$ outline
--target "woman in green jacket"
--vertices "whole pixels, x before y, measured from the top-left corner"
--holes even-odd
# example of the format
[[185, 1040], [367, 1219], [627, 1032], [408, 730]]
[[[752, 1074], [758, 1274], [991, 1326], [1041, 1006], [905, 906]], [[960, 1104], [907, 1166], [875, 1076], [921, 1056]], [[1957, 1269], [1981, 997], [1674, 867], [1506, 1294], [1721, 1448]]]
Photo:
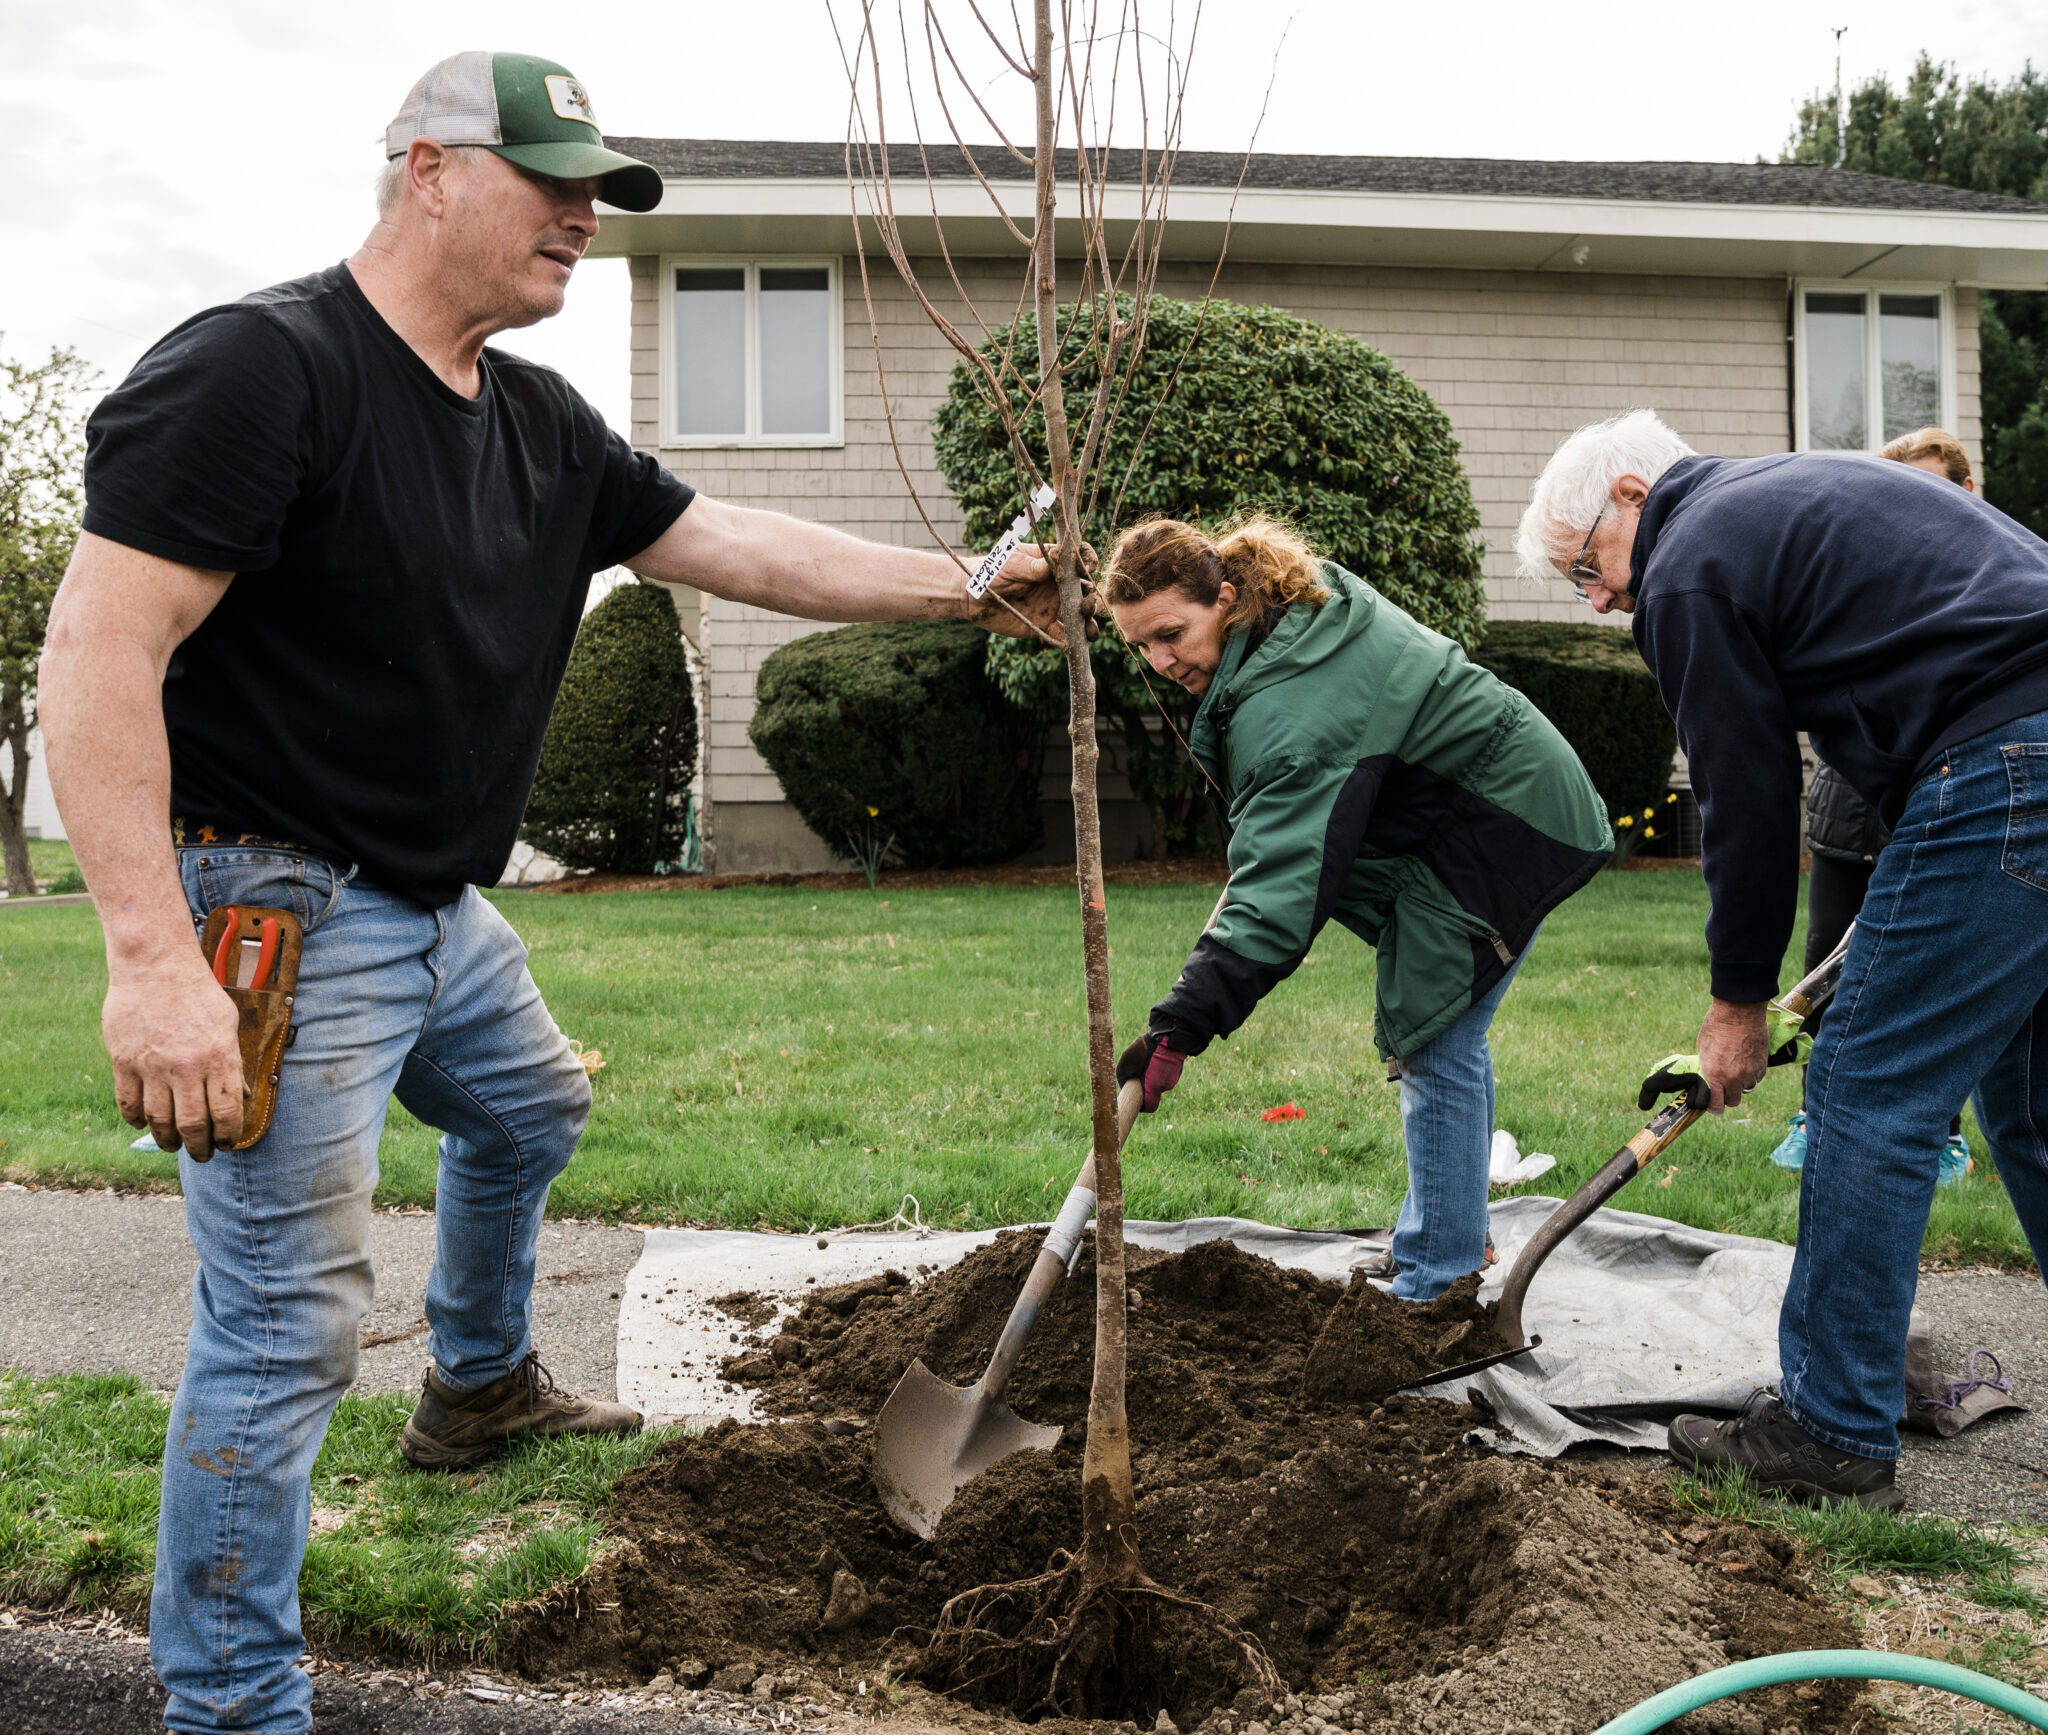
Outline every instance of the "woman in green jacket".
[[1113, 548], [1100, 589], [1124, 637], [1152, 668], [1201, 698], [1189, 741], [1225, 819], [1230, 877], [1219, 915], [1117, 1068], [1120, 1082], [1143, 1079], [1146, 1112], [1177, 1082], [1184, 1060], [1242, 1025], [1260, 999], [1300, 964], [1321, 927], [1333, 917], [1377, 950], [1375, 1043], [1399, 1083], [1410, 1182], [1392, 1244], [1395, 1296], [1426, 1301], [1484, 1262], [1494, 1081], [1486, 1032], [1544, 917], [1603, 866], [1613, 846], [1602, 802], [1572, 749], [1532, 704], [1344, 569], [1317, 557], [1281, 524], [1255, 517], [1217, 541], [1170, 519], [1135, 526]]

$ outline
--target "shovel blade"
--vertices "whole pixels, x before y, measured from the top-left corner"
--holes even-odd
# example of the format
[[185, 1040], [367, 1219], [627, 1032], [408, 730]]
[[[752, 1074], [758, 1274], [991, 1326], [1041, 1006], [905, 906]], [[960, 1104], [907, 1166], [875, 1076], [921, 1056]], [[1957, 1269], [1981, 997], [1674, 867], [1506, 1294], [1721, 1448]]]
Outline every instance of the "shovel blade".
[[873, 1470], [883, 1505], [893, 1519], [922, 1538], [929, 1538], [959, 1489], [981, 1471], [1016, 1452], [1028, 1449], [1050, 1450], [1061, 1436], [1062, 1428], [1028, 1423], [1000, 1402], [990, 1401], [981, 1384], [963, 1388], [943, 1383], [918, 1359], [907, 1369], [877, 1418]]

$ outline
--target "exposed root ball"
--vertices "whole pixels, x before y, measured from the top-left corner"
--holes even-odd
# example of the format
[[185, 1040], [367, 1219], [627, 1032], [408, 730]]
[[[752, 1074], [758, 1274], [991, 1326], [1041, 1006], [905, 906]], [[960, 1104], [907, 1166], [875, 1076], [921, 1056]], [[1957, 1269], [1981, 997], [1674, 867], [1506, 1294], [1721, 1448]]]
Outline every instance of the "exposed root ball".
[[1148, 1728], [1162, 1709], [1175, 1719], [1192, 1721], [1249, 1687], [1261, 1704], [1279, 1698], [1286, 1690], [1262, 1646], [1222, 1612], [1140, 1576], [1134, 1584], [1086, 1586], [1080, 1563], [1070, 1560], [1035, 1578], [969, 1590], [946, 1603], [919, 1668], [928, 1683], [988, 1706], [1022, 1715], [1133, 1720]]

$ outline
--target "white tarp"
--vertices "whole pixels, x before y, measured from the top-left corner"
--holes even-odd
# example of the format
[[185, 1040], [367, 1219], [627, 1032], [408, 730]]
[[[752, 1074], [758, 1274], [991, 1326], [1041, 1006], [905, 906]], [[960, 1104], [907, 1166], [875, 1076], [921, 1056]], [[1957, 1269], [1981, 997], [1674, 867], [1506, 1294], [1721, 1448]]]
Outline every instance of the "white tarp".
[[[1501, 1448], [1551, 1456], [1583, 1440], [1662, 1449], [1667, 1420], [1680, 1410], [1736, 1411], [1758, 1386], [1775, 1386], [1778, 1378], [1777, 1319], [1794, 1256], [1791, 1246], [1757, 1238], [1697, 1230], [1646, 1214], [1602, 1208], [1555, 1251], [1532, 1283], [1524, 1302], [1523, 1329], [1544, 1339], [1540, 1348], [1439, 1390], [1456, 1399], [1475, 1386], [1512, 1436], [1486, 1429], [1481, 1436]], [[1525, 1195], [1492, 1205], [1491, 1221], [1498, 1259], [1482, 1286], [1481, 1300], [1496, 1299], [1518, 1252], [1561, 1201]]]
[[[1662, 1447], [1663, 1420], [1680, 1408], [1733, 1409], [1776, 1376], [1776, 1318], [1793, 1251], [1779, 1243], [1699, 1231], [1637, 1213], [1601, 1210], [1551, 1257], [1529, 1292], [1524, 1324], [1545, 1342], [1526, 1356], [1429, 1392], [1456, 1402], [1475, 1386], [1513, 1436], [1489, 1429], [1485, 1436], [1503, 1448], [1552, 1455], [1581, 1440]], [[618, 1395], [656, 1419], [757, 1418], [754, 1394], [719, 1379], [720, 1363], [749, 1345], [765, 1342], [811, 1288], [850, 1282], [895, 1267], [914, 1277], [954, 1264], [997, 1232], [868, 1233], [826, 1237], [659, 1228], [646, 1233], [642, 1257], [627, 1279], [619, 1322]], [[1133, 1243], [1172, 1252], [1220, 1237], [1282, 1264], [1340, 1280], [1383, 1261], [1386, 1234], [1290, 1231], [1230, 1217], [1172, 1223], [1132, 1222], [1126, 1230]], [[1493, 1298], [1520, 1248], [1559, 1201], [1525, 1196], [1492, 1206], [1493, 1233], [1499, 1256], [1481, 1296]], [[739, 1292], [773, 1305], [774, 1316], [752, 1327], [714, 1303]]]

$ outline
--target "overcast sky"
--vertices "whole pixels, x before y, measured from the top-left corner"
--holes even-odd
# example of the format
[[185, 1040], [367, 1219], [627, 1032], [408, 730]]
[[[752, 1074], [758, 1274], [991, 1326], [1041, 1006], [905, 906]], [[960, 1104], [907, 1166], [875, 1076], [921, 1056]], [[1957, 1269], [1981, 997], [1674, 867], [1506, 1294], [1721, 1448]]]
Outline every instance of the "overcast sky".
[[[617, 0], [608, 7], [372, 0], [315, 8], [261, 0], [0, 0], [11, 73], [0, 106], [0, 214], [18, 249], [0, 304], [6, 349], [23, 357], [71, 344], [116, 382], [151, 341], [192, 311], [343, 258], [366, 231], [384, 127], [417, 74], [442, 55], [470, 48], [512, 49], [555, 57], [584, 80], [608, 134], [839, 141], [846, 131], [846, 83], [825, 0]], [[2008, 77], [2048, 40], [2048, 1], [1738, 0], [1702, 5], [1383, 4], [1362, 0], [1208, 0], [1190, 74], [1186, 145], [1242, 150], [1273, 76], [1261, 150], [1537, 158], [1743, 160], [1777, 153], [1803, 95], [1833, 85], [1835, 23], [1853, 21], [1842, 48], [1846, 83], [1881, 69], [1901, 79], [1922, 47], [1966, 71]], [[622, 429], [628, 385], [624, 264], [596, 260], [580, 268], [562, 317], [499, 341], [558, 366]], [[966, 0], [939, 0], [943, 16], [966, 15]]]

